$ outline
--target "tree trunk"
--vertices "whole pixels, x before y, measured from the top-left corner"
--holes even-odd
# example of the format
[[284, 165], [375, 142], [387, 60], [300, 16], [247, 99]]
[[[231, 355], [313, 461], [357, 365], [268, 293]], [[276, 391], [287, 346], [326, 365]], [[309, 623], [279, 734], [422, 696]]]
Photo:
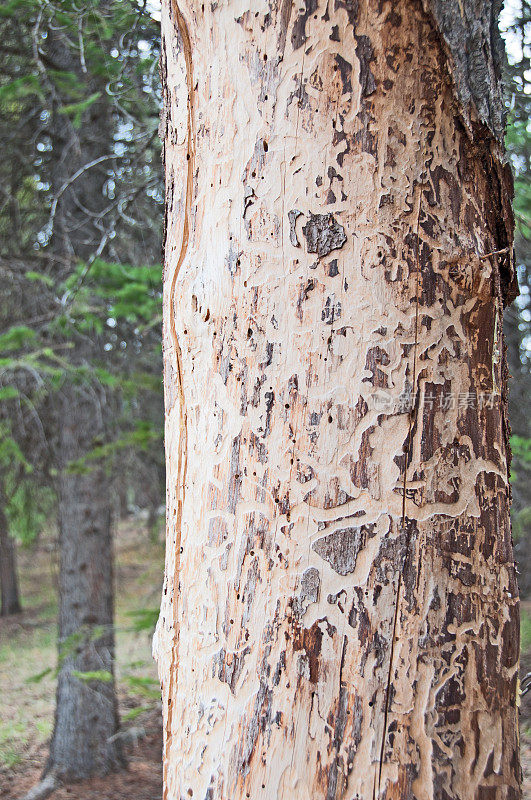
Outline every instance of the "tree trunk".
[[[75, 377], [66, 381], [56, 398], [59, 527], [60, 531], [59, 622], [59, 668], [54, 729], [47, 770], [66, 780], [77, 780], [106, 773], [123, 765], [119, 741], [111, 739], [119, 728], [114, 678], [113, 577], [110, 481], [104, 465], [87, 458], [95, 446], [109, 442], [109, 419], [112, 408], [96, 378]], [[58, 199], [50, 245], [59, 275], [68, 279], [80, 260], [88, 261], [101, 243], [101, 226], [98, 218], [108, 203], [104, 188], [108, 177], [106, 163], [84, 168], [113, 149], [112, 111], [102, 77], [90, 78], [89, 90], [102, 95], [86, 110], [80, 128], [75, 127], [62, 108], [60, 97], [55, 98], [51, 126], [53, 164], [51, 170], [54, 194]], [[71, 48], [64, 40], [65, 32], [50, 29], [46, 38], [46, 57], [56, 70], [75, 74], [81, 84], [87, 79]], [[68, 333], [71, 366], [90, 373], [91, 362], [103, 354], [103, 339], [93, 336], [90, 341], [72, 325]], [[74, 673], [101, 672], [103, 679], [89, 679]], [[72, 474], [71, 462], [80, 462], [81, 469]], [[74, 182], [71, 176], [80, 173]]]
[[0, 487], [0, 577], [1, 601], [0, 616], [6, 616], [22, 612], [19, 593], [15, 540], [10, 536], [8, 521], [4, 509], [6, 500], [3, 488]]
[[163, 687], [165, 798], [302, 800], [517, 799], [520, 775], [517, 741], [518, 598], [510, 534], [504, 351], [501, 327], [503, 304], [513, 295], [511, 178], [503, 164], [495, 2], [462, 2], [281, 0], [267, 4], [165, 2], [163, 14], [164, 137], [167, 192], [164, 313], [167, 474], [167, 561], [161, 613], [154, 645]]
[[[109, 772], [122, 764], [119, 742], [111, 739], [118, 730], [118, 716], [113, 674], [114, 654], [112, 545], [110, 517], [109, 478], [101, 465], [89, 462], [80, 471], [72, 472], [67, 468], [70, 463], [84, 457], [102, 434], [102, 413], [93, 391], [88, 387], [70, 384], [64, 389], [60, 438], [63, 467], [58, 483], [60, 551], [59, 670], [54, 732], [50, 749], [49, 770], [66, 780], [76, 780]], [[88, 673], [98, 673], [92, 679]]]

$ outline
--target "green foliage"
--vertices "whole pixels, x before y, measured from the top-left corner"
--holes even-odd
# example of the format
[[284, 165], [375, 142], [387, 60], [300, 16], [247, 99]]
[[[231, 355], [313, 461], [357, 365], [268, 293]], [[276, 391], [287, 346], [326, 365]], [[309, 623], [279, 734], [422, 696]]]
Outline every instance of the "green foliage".
[[58, 659], [60, 667], [66, 659], [73, 657], [84, 647], [89, 643], [98, 641], [105, 634], [105, 628], [100, 625], [91, 626], [87, 625], [79, 628], [63, 640], [59, 645], [59, 655]]
[[[105, 391], [108, 405], [117, 409], [104, 441], [95, 442], [92, 450], [68, 466], [71, 471], [84, 472], [103, 462], [111, 473], [119, 459], [120, 474], [135, 479], [135, 461], [161, 464], [161, 358], [160, 333], [162, 278], [159, 264], [163, 193], [157, 132], [160, 102], [158, 70], [160, 27], [138, 0], [36, 2], [32, 0], [5, 0], [0, 9], [0, 145], [4, 154], [0, 164], [0, 264], [8, 279], [0, 307], [0, 431], [3, 435], [0, 457], [7, 497], [6, 511], [13, 535], [28, 543], [52, 514], [55, 497], [52, 488], [57, 471], [54, 452], [60, 420], [54, 417], [59, 392], [68, 381]], [[82, 225], [92, 234], [71, 251], [58, 252], [55, 234], [64, 213], [77, 215], [71, 231]], [[64, 147], [73, 128], [76, 147]], [[48, 49], [53, 39], [55, 50], [52, 58]]]
[[24, 545], [30, 545], [43, 529], [48, 521], [54, 516], [56, 500], [55, 493], [51, 487], [40, 484], [34, 480], [26, 479], [20, 481], [10, 495], [5, 509], [9, 524], [10, 534]]
[[515, 435], [510, 438], [510, 443], [513, 454], [519, 461], [525, 464], [531, 464], [531, 439], [529, 438]]
[[513, 538], [516, 543], [523, 541], [527, 539], [531, 539], [531, 506], [527, 506], [512, 514], [512, 522]]
[[526, 610], [522, 608], [521, 613], [520, 635], [521, 637], [521, 651], [524, 653], [531, 650], [531, 615]]
[[106, 670], [82, 671], [76, 670], [72, 670], [71, 675], [86, 683], [97, 681], [97, 682], [108, 683], [113, 681], [112, 673]]
[[0, 352], [6, 352], [18, 350], [36, 339], [36, 334], [34, 330], [24, 325], [15, 325], [3, 334], [0, 335]]
[[113, 457], [121, 450], [132, 448], [141, 451], [146, 451], [150, 443], [162, 439], [160, 430], [155, 429], [151, 422], [138, 420], [135, 424], [133, 430], [125, 432], [122, 436], [112, 441], [97, 445], [82, 458], [70, 462], [66, 468], [69, 474], [84, 474], [94, 467], [94, 465]]
[[48, 275], [30, 270], [25, 273], [25, 279], [32, 281], [39, 281], [43, 283], [48, 287], [53, 287], [54, 283], [53, 279]]
[[[96, 297], [106, 301], [103, 309], [108, 317], [134, 324], [142, 321], [149, 322], [161, 315], [162, 289], [162, 273], [161, 264], [134, 266], [130, 264], [108, 262], [98, 257], [91, 265], [82, 289], [76, 293], [76, 304], [72, 310], [73, 314], [86, 313], [89, 300]], [[81, 277], [87, 272], [87, 264], [79, 263], [76, 269], [65, 283], [65, 290], [74, 291], [78, 285]]]
[[13, 103], [22, 99], [35, 95], [42, 96], [42, 90], [38, 76], [30, 74], [12, 80], [0, 86], [0, 103], [6, 104]]
[[18, 398], [19, 396], [19, 391], [16, 386], [9, 385], [4, 387], [0, 388], [0, 402], [3, 401]]
[[13, 743], [21, 738], [25, 745], [27, 741], [27, 733], [24, 728], [24, 724], [11, 722], [7, 724], [2, 724], [0, 728], [0, 764], [7, 769], [12, 769], [20, 763], [22, 759], [21, 755]]
[[128, 722], [133, 720], [143, 713], [151, 711], [153, 707], [152, 705], [141, 705], [133, 708], [128, 711], [122, 715], [122, 720]]
[[148, 699], [156, 700], [160, 700], [160, 687], [157, 681], [154, 678], [129, 675], [124, 677], [124, 681], [125, 683], [135, 695], [139, 695]]
[[144, 608], [129, 612], [128, 616], [132, 618], [133, 624], [132, 622], [131, 630], [136, 633], [144, 632], [145, 631], [152, 634], [155, 628], [159, 614], [159, 607], [155, 608]]
[[35, 4], [29, 0], [5, 0], [0, 8], [0, 17], [8, 18], [13, 17], [22, 9], [26, 9], [30, 6]]
[[88, 97], [76, 103], [71, 103], [60, 108], [59, 113], [71, 116], [74, 128], [79, 129], [82, 122], [83, 113], [97, 100], [101, 97], [101, 92], [95, 92]]
[[52, 668], [46, 668], [46, 669], [36, 674], [29, 676], [26, 680], [27, 683], [36, 684], [41, 682], [42, 680], [53, 672]]
[[12, 468], [21, 468], [26, 472], [31, 472], [31, 466], [25, 457], [20, 447], [14, 438], [10, 435], [10, 431], [7, 423], [0, 424], [0, 467], [4, 472], [8, 472]]

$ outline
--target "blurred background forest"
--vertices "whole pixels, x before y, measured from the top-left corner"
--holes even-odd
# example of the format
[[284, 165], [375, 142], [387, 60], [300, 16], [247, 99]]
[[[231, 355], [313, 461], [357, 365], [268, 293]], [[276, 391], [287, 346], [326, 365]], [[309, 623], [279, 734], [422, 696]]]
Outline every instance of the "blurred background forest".
[[[53, 777], [42, 796], [56, 780], [92, 779], [75, 797], [161, 797], [161, 739], [158, 683], [149, 648], [162, 586], [164, 477], [161, 324], [161, 253], [164, 195], [158, 126], [161, 101], [158, 66], [160, 45], [158, 3], [139, 0], [4, 0], [0, 8], [0, 579], [0, 798], [20, 797], [46, 773]], [[513, 531], [522, 598], [522, 672], [531, 672], [531, 124], [531, 4], [525, 0], [506, 2], [501, 21], [509, 55], [505, 72], [508, 117], [507, 146], [515, 174], [516, 256], [521, 295], [505, 315], [505, 332], [511, 380]], [[524, 749], [531, 754], [531, 703], [522, 703]], [[106, 779], [98, 777], [128, 763], [128, 769]]]

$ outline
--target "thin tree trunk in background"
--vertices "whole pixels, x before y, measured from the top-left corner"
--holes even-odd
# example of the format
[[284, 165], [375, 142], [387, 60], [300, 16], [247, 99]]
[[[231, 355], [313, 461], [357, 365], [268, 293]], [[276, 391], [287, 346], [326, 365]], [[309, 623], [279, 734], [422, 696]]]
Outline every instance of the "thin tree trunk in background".
[[0, 574], [1, 596], [1, 607], [0, 616], [6, 616], [19, 613], [22, 611], [20, 602], [16, 558], [16, 549], [14, 540], [10, 535], [7, 526], [7, 521], [4, 513], [0, 510]]
[[[119, 728], [113, 664], [114, 657], [111, 501], [109, 487], [111, 480], [103, 465], [90, 459], [84, 463], [87, 469], [71, 474], [70, 463], [87, 459], [95, 446], [109, 441], [109, 422], [113, 409], [96, 379], [79, 377], [66, 382], [56, 397], [57, 424], [58, 508], [60, 536], [59, 616], [59, 668], [54, 729], [46, 771], [66, 780], [76, 780], [106, 773], [123, 765], [119, 741], [111, 739]], [[106, 163], [82, 169], [102, 155], [112, 152], [113, 142], [112, 113], [104, 85], [97, 76], [89, 88], [101, 95], [84, 114], [81, 124], [77, 129], [57, 103], [52, 117], [53, 188], [58, 200], [50, 248], [65, 276], [70, 276], [80, 260], [87, 262], [100, 245], [102, 231], [98, 216], [108, 203], [104, 190], [107, 179]], [[71, 48], [64, 44], [62, 30], [49, 32], [46, 41], [47, 57], [55, 69], [74, 73], [81, 82], [87, 79]], [[84, 334], [71, 329], [69, 340], [75, 343], [69, 362], [90, 373], [90, 363], [102, 353], [103, 342], [93, 335], [89, 345]], [[87, 679], [75, 673], [103, 673], [102, 679]], [[80, 174], [75, 181], [70, 180], [78, 170]]]
[[6, 500], [3, 488], [0, 487], [0, 583], [1, 599], [0, 616], [6, 616], [22, 612], [19, 591], [15, 542], [9, 531], [8, 520], [4, 510]]
[[503, 163], [496, 23], [498, 3], [337, 0], [274, 1], [265, 6], [238, 2], [171, 4], [163, 3], [164, 144], [167, 186], [164, 315], [167, 483], [167, 560], [161, 614], [154, 643], [163, 689], [165, 799], [296, 800], [451, 800], [516, 800], [520, 794], [516, 698], [519, 641], [518, 600], [510, 532], [507, 458], [506, 371], [501, 325], [503, 304], [513, 297], [511, 178]]
[[[91, 387], [70, 384], [63, 391], [62, 415], [63, 422], [60, 433], [60, 450], [63, 458], [62, 471], [58, 483], [60, 551], [59, 671], [54, 732], [50, 750], [49, 769], [65, 780], [74, 780], [104, 774], [123, 765], [119, 744], [111, 739], [118, 730], [118, 716], [113, 674], [114, 667], [113, 590], [112, 546], [110, 517], [109, 477], [102, 466], [92, 461], [87, 462], [85, 470], [70, 472], [67, 465], [85, 456], [103, 434], [102, 418], [104, 413]], [[90, 679], [86, 673], [103, 673]]]

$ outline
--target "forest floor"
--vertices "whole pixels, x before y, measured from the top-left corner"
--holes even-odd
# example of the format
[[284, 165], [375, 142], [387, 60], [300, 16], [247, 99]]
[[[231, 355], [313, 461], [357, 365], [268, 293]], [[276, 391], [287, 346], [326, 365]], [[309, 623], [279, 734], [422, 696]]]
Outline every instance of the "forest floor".
[[[124, 743], [129, 764], [127, 770], [107, 777], [62, 788], [53, 794], [56, 800], [160, 800], [162, 793], [160, 695], [155, 663], [151, 656], [151, 629], [138, 631], [136, 623], [144, 618], [152, 620], [160, 603], [163, 572], [164, 552], [161, 533], [159, 541], [151, 542], [142, 520], [132, 519], [120, 524], [115, 539], [116, 611], [116, 670], [122, 727], [129, 732]], [[43, 537], [37, 547], [18, 551], [23, 613], [7, 619], [0, 619], [0, 800], [14, 800], [22, 796], [39, 780], [47, 758], [47, 744], [52, 730], [55, 699], [57, 588], [58, 565], [56, 549], [51, 537]]]
[[[53, 800], [161, 800], [162, 789], [160, 701], [156, 668], [151, 656], [151, 630], [135, 630], [135, 621], [143, 617], [152, 618], [160, 602], [164, 555], [162, 541], [151, 542], [141, 520], [130, 520], [120, 525], [115, 539], [116, 563], [117, 682], [123, 730], [128, 731], [125, 741], [128, 768], [120, 773], [61, 788], [54, 793]], [[43, 537], [38, 547], [19, 552], [19, 568], [24, 609], [22, 614], [0, 622], [0, 800], [17, 800], [38, 782], [46, 761], [48, 740], [52, 731], [55, 693], [57, 589], [57, 555], [51, 539]], [[523, 798], [531, 798], [531, 692], [521, 702], [521, 743], [524, 777]], [[531, 671], [531, 601], [522, 603], [522, 676]]]

